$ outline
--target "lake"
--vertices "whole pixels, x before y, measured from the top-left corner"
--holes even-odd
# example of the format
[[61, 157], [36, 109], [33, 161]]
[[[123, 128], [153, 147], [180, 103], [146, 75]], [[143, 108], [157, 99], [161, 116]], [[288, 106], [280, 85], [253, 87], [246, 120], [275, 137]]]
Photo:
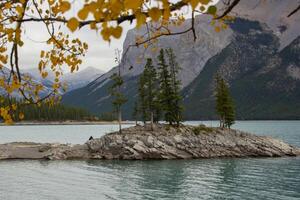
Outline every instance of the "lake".
[[[13, 200], [17, 199], [28, 200], [37, 199], [41, 200], [46, 199], [81, 199], [157, 199], [269, 199], [296, 200], [300, 199], [300, 158], [290, 157], [292, 158], [271, 158], [223, 159], [176, 160], [166, 161], [109, 161], [101, 160], [79, 161], [44, 161], [22, 160], [0, 161], [0, 200]], [[73, 143], [84, 143], [90, 136], [97, 137], [117, 129], [117, 125], [52, 125], [50, 126], [0, 126], [0, 143], [16, 141], [50, 142]], [[269, 135], [283, 140], [293, 145], [300, 146], [300, 121], [238, 121], [233, 128], [235, 128], [261, 135]], [[215, 126], [219, 123], [215, 121], [204, 121], [202, 122], [185, 122], [189, 124], [196, 124], [203, 123], [209, 126]]]

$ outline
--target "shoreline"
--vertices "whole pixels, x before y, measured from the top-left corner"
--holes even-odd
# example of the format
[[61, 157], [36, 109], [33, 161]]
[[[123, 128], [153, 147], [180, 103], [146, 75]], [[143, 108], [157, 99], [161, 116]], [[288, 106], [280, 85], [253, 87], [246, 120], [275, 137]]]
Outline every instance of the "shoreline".
[[[40, 121], [23, 121], [21, 122], [15, 122], [15, 123], [11, 125], [7, 125], [3, 123], [0, 123], [0, 126], [31, 126], [48, 125], [86, 125], [116, 125], [119, 123], [116, 121], [44, 121], [46, 122]], [[123, 123], [122, 121], [122, 125], [135, 125], [135, 122], [128, 121], [124, 121]]]
[[[118, 123], [118, 121], [74, 121], [68, 120], [70, 121], [27, 121], [15, 122], [14, 124], [8, 125], [2, 122], [0, 122], [0, 127], [3, 126], [30, 126], [49, 125], [95, 125], [117, 125]], [[300, 121], [299, 119], [287, 120], [280, 120], [282, 119], [274, 120], [255, 120], [249, 119], [251, 120], [238, 120], [235, 122], [260, 122], [267, 121], [265, 122], [272, 121], [291, 121], [289, 122], [296, 121]], [[214, 122], [219, 120], [187, 120], [183, 122], [199, 122], [200, 125], [203, 122]], [[122, 125], [135, 125], [135, 121], [124, 121], [123, 120]], [[138, 121], [140, 125], [140, 123], [142, 122]]]
[[295, 146], [290, 145], [280, 140], [267, 136], [260, 136], [233, 129], [224, 129], [207, 127], [203, 125], [199, 126], [183, 125], [179, 127], [173, 127], [163, 124], [156, 124], [153, 130], [148, 126], [135, 126], [128, 128], [123, 128], [122, 133], [116, 132], [111, 132], [99, 138], [89, 140], [83, 144], [42, 143], [28, 142], [13, 142], [4, 144], [0, 144], [0, 160], [21, 159], [64, 160], [98, 159], [135, 160], [160, 160], [179, 159], [224, 158], [263, 157], [277, 157], [300, 156], [300, 148]]

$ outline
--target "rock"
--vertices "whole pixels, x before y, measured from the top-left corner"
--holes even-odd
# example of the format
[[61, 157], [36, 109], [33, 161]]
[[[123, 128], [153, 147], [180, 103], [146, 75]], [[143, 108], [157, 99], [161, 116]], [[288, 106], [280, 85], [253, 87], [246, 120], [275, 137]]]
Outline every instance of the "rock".
[[233, 130], [214, 128], [209, 132], [201, 131], [198, 135], [193, 132], [194, 126], [183, 126], [178, 129], [171, 127], [159, 125], [154, 132], [142, 127], [132, 127], [124, 130], [121, 138], [118, 132], [112, 133], [92, 141], [88, 141], [87, 145], [93, 153], [93, 157], [97, 158], [100, 157], [111, 159], [176, 159], [199, 158], [226, 157], [266, 157], [289, 156], [296, 156], [300, 154], [300, 150], [281, 141], [270, 137], [258, 136], [235, 130]]
[[196, 129], [194, 126], [181, 126], [178, 128], [170, 127], [167, 125], [155, 125], [155, 131], [151, 131], [148, 127], [137, 126], [124, 129], [121, 134], [118, 132], [111, 133], [95, 139], [87, 141], [85, 144], [80, 145], [29, 143], [16, 143], [0, 144], [0, 159], [47, 159], [54, 160], [77, 159], [128, 159], [132, 160], [153, 159], [179, 159], [202, 158], [229, 157], [269, 157], [296, 156], [300, 155], [300, 149], [273, 138], [264, 136], [258, 136], [240, 131], [226, 129], [201, 127]]

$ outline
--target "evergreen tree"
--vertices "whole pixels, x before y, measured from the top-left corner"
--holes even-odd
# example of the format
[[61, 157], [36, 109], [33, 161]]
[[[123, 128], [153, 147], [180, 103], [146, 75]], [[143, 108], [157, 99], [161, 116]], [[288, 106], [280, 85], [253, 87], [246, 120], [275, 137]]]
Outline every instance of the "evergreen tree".
[[157, 104], [158, 99], [157, 94], [158, 96], [157, 85], [157, 74], [155, 69], [152, 63], [152, 59], [148, 58], [145, 66], [144, 73], [145, 80], [146, 96], [146, 100], [147, 110], [150, 114], [151, 129], [153, 130], [154, 116], [156, 108], [157, 110], [158, 102]]
[[143, 73], [142, 73], [139, 79], [138, 86], [138, 93], [139, 95], [138, 99], [139, 103], [139, 107], [138, 109], [141, 115], [142, 119], [142, 120], [144, 123], [145, 124], [148, 119], [149, 115], [148, 117], [147, 109], [146, 94], [145, 82], [146, 82], [145, 74]]
[[173, 90], [171, 81], [172, 81], [170, 72], [169, 71], [168, 66], [166, 62], [163, 49], [161, 49], [158, 58], [159, 71], [160, 91], [159, 97], [160, 101], [161, 109], [163, 110], [164, 114], [164, 119], [171, 125], [172, 125], [174, 121], [173, 114], [173, 107], [172, 105], [173, 101], [173, 97], [172, 93]]
[[220, 122], [219, 126], [222, 127], [224, 127], [224, 123], [225, 119], [224, 120], [225, 114], [223, 107], [224, 103], [223, 87], [222, 80], [219, 74], [217, 74], [215, 78], [215, 89], [216, 107], [216, 111], [219, 117], [219, 122]]
[[121, 50], [117, 49], [115, 51], [115, 61], [118, 65], [118, 73], [115, 73], [110, 77], [113, 82], [113, 83], [109, 89], [111, 96], [115, 97], [114, 98], [112, 101], [112, 102], [114, 109], [118, 116], [119, 130], [120, 134], [122, 131], [122, 126], [121, 128], [122, 120], [122, 115], [121, 108], [124, 103], [126, 103], [127, 100], [121, 91], [121, 88], [124, 82], [121, 75]]
[[179, 125], [182, 120], [182, 113], [183, 109], [182, 102], [182, 98], [180, 94], [180, 87], [181, 83], [179, 79], [177, 78], [180, 68], [177, 62], [176, 61], [176, 57], [172, 49], [170, 48], [166, 50], [166, 51], [168, 58], [171, 78], [172, 96], [172, 112], [173, 110], [172, 117], [173, 119], [176, 123], [178, 127]]
[[235, 123], [235, 116], [234, 103], [232, 98], [229, 93], [229, 89], [228, 91], [228, 100], [225, 105], [226, 114], [225, 117], [225, 125], [228, 129], [229, 128]]
[[116, 73], [114, 73], [111, 77], [111, 81], [112, 79], [113, 83], [109, 89], [110, 91], [111, 96], [113, 96], [113, 98], [112, 103], [115, 111], [118, 115], [119, 131], [121, 134], [121, 129], [122, 129], [121, 125], [122, 121], [122, 116], [121, 107], [125, 102], [126, 104], [127, 99], [125, 97], [121, 92], [121, 87], [123, 84], [123, 80], [121, 76]]
[[[157, 74], [155, 69], [152, 63], [152, 59], [148, 58], [145, 66], [144, 71], [141, 75], [139, 83], [139, 92], [140, 102], [141, 106], [140, 106], [144, 122], [145, 121], [150, 117], [151, 127], [153, 131], [153, 124], [154, 122], [159, 120], [159, 114], [158, 109], [159, 111], [158, 93]], [[150, 116], [147, 116], [149, 112]]]
[[137, 125], [137, 121], [139, 113], [138, 104], [137, 100], [136, 102], [135, 100], [134, 105], [132, 116], [135, 121], [135, 125]]
[[218, 74], [217, 74], [215, 79], [216, 81], [215, 93], [216, 99], [216, 111], [219, 116], [220, 122], [220, 127], [225, 128], [223, 127], [227, 127], [229, 128], [233, 125], [235, 120], [235, 116], [234, 105], [233, 100], [230, 94], [228, 86], [223, 78]]
[[[26, 120], [50, 121], [73, 120], [84, 120], [91, 119], [94, 117], [90, 113], [84, 110], [84, 109], [67, 106], [57, 103], [53, 105], [47, 102], [43, 102], [39, 104], [26, 104], [23, 100], [19, 100], [12, 98], [8, 99], [0, 96], [0, 106], [5, 107], [11, 105], [15, 105], [12, 107], [16, 107], [16, 111], [13, 114], [13, 121]], [[1, 122], [1, 116], [0, 119]]]

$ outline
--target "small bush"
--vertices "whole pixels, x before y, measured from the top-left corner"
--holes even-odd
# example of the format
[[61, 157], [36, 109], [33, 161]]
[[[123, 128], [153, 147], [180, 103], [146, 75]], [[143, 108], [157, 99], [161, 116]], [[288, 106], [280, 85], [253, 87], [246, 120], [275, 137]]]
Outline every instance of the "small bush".
[[205, 127], [207, 126], [200, 124], [202, 125], [199, 125], [193, 128], [193, 130], [194, 134], [198, 135], [202, 132], [207, 133], [208, 132], [212, 132], [213, 130], [213, 128], [209, 127]]

